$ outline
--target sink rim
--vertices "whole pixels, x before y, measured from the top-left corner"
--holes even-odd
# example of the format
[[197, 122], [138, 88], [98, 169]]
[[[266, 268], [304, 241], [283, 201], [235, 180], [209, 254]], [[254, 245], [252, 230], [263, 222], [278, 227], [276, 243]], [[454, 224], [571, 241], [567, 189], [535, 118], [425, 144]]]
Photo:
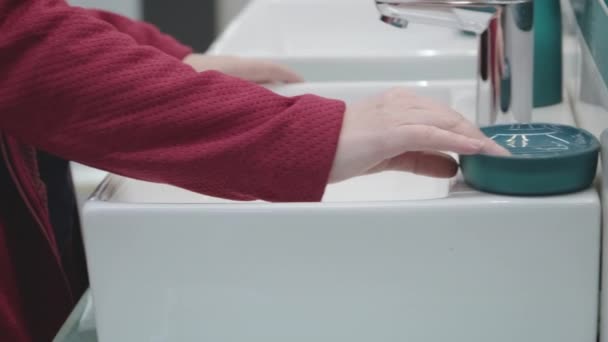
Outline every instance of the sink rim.
[[114, 210], [120, 208], [127, 210], [135, 208], [161, 210], [190, 210], [194, 208], [198, 210], [221, 211], [250, 211], [255, 208], [256, 212], [301, 210], [311, 209], [318, 210], [348, 210], [353, 208], [363, 210], [419, 208], [425, 208], [432, 207], [436, 209], [455, 208], [469, 209], [473, 207], [492, 207], [499, 206], [511, 208], [521, 207], [526, 208], [533, 207], [539, 209], [551, 207], [558, 205], [584, 204], [600, 206], [600, 197], [598, 189], [594, 186], [588, 189], [574, 193], [554, 196], [539, 196], [529, 197], [504, 195], [480, 192], [467, 185], [460, 174], [451, 180], [448, 195], [444, 197], [428, 199], [377, 201], [333, 202], [274, 202], [252, 201], [216, 202], [190, 202], [186, 203], [174, 202], [132, 202], [113, 200], [114, 196], [124, 181], [129, 181], [129, 178], [112, 174], [108, 174], [86, 202], [84, 211], [94, 211], [106, 208]]

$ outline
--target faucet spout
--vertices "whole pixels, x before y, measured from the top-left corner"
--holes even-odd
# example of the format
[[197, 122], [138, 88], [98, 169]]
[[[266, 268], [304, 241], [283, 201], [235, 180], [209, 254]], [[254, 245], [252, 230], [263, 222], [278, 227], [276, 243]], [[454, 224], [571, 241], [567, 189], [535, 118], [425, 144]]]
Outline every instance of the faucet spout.
[[531, 121], [533, 102], [533, 69], [534, 45], [533, 0], [375, 0], [383, 22], [399, 28], [406, 28], [409, 23], [415, 23], [446, 27], [463, 30], [474, 33], [478, 36], [479, 45], [477, 104], [477, 122], [480, 126], [515, 122], [526, 123]]

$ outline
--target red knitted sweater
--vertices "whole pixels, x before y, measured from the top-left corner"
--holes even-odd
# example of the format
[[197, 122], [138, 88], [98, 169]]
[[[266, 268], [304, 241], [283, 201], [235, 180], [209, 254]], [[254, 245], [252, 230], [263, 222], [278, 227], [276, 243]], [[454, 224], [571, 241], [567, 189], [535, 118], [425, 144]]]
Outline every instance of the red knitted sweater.
[[115, 173], [144, 180], [167, 183], [205, 194], [241, 200], [262, 199], [273, 201], [316, 201], [322, 197], [334, 157], [344, 110], [344, 103], [308, 95], [291, 98], [279, 96], [259, 86], [212, 71], [199, 74], [180, 60], [191, 51], [151, 26], [108, 13], [71, 7], [61, 0], [0, 0], [0, 145], [7, 178], [0, 181], [0, 238], [0, 341], [50, 341], [72, 306], [75, 298], [59, 261], [48, 217], [45, 194], [32, 157], [34, 148]]

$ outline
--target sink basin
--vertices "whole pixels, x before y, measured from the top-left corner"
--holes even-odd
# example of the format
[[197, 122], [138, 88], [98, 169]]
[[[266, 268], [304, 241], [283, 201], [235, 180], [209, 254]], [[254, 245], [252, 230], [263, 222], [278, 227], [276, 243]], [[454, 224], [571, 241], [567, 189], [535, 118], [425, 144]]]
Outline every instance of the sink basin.
[[[564, 196], [525, 198], [483, 194], [466, 187], [461, 180], [437, 180], [411, 175], [384, 173], [330, 186], [322, 203], [235, 202], [196, 194], [169, 186], [109, 176], [85, 206], [83, 230], [100, 342], [176, 341], [335, 342], [403, 341], [424, 342], [564, 342], [596, 340], [600, 247], [600, 201], [595, 188]], [[421, 82], [403, 85], [450, 104], [469, 116], [474, 117], [474, 82]], [[283, 94], [315, 93], [351, 101], [393, 87], [396, 83], [342, 84], [283, 85], [272, 89]], [[534, 112], [535, 119], [573, 125], [568, 103]]]
[[[219, 55], [235, 55], [268, 59], [288, 65], [309, 81], [375, 81], [471, 79], [476, 78], [477, 62], [477, 39], [460, 31], [426, 25], [412, 24], [405, 30], [395, 28], [381, 22], [373, 0], [253, 0], [228, 27], [213, 44], [208, 53]], [[574, 37], [567, 35], [564, 41], [564, 53], [568, 56], [575, 52]]]
[[406, 30], [397, 29], [380, 22], [378, 13], [372, 0], [327, 1], [317, 0], [258, 0], [251, 3], [229, 26], [212, 46], [209, 53], [268, 58], [289, 65], [305, 77], [306, 81], [345, 80], [406, 80], [455, 78], [470, 79], [475, 78], [477, 47], [476, 37], [463, 34], [459, 31], [423, 25], [412, 25]]

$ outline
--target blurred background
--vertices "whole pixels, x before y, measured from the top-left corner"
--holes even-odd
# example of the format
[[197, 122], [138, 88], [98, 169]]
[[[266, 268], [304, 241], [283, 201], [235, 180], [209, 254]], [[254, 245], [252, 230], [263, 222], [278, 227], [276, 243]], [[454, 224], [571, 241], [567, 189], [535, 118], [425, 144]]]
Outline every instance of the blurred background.
[[194, 48], [197, 52], [204, 52], [218, 33], [220, 33], [230, 20], [246, 5], [249, 0], [173, 0], [169, 1], [165, 0], [68, 0], [70, 4], [86, 7], [104, 9], [119, 13], [135, 19], [142, 19], [152, 23], [161, 28], [164, 32], [168, 33]]

